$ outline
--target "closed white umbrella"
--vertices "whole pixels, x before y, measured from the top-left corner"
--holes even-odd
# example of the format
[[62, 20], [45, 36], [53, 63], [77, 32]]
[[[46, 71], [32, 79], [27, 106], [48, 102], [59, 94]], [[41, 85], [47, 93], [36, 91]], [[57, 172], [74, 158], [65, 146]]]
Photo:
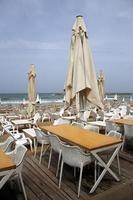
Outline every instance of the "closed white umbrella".
[[85, 24], [82, 16], [77, 16], [76, 20], [72, 29], [72, 34], [70, 50], [70, 55], [68, 73], [65, 85], [65, 96], [66, 102], [69, 106], [70, 105], [75, 101], [77, 110], [79, 111], [86, 108], [90, 103], [95, 105], [103, 109], [103, 105], [100, 99], [97, 82], [96, 74], [90, 47], [89, 46], [88, 42], [88, 38]]
[[27, 109], [28, 116], [31, 117], [33, 114], [34, 116], [35, 111], [36, 95], [36, 86], [35, 81], [36, 75], [35, 66], [36, 65], [32, 64], [31, 63], [28, 75], [28, 99], [29, 101]]
[[98, 77], [98, 81], [97, 79], [98, 83], [98, 86], [100, 98], [103, 104], [104, 98], [104, 86], [105, 78], [102, 70], [101, 69], [99, 76]]

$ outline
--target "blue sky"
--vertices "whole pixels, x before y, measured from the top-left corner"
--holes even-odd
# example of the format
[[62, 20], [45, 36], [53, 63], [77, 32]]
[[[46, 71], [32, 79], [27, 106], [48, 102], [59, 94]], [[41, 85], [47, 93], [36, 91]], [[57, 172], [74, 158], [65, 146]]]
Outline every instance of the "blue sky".
[[83, 15], [87, 28], [87, 30], [97, 73], [102, 69], [104, 71], [106, 79], [106, 92], [133, 92], [132, 80], [133, 74], [133, 0], [51, 0], [0, 0], [0, 93], [5, 92], [27, 92], [27, 74], [30, 64], [35, 64], [37, 73], [37, 92], [62, 92], [67, 72], [68, 65], [71, 31], [76, 15]]

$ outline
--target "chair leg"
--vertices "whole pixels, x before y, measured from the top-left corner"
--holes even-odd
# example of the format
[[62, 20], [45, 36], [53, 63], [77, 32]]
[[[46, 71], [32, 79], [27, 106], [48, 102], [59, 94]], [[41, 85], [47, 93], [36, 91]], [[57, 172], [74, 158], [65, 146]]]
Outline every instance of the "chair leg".
[[94, 184], [96, 182], [97, 176], [97, 160], [95, 160], [94, 167]]
[[61, 183], [62, 177], [63, 167], [64, 163], [62, 159], [61, 166], [60, 174], [59, 181], [59, 188], [61, 188]]
[[34, 145], [34, 159], [36, 156], [37, 146], [37, 142], [35, 138], [33, 139]]
[[61, 158], [61, 154], [62, 152], [60, 150], [59, 154], [57, 167], [56, 174], [56, 178], [58, 176], [59, 168]]
[[125, 133], [123, 137], [123, 142], [121, 150], [123, 151], [125, 143]]
[[30, 147], [32, 153], [33, 151], [32, 143], [30, 141]]
[[[49, 148], [49, 145], [44, 147], [46, 148], [43, 150], [43, 147], [42, 147], [40, 155], [40, 159], [39, 164], [41, 164], [42, 156], [44, 156], [44, 155]], [[43, 144], [43, 146], [44, 146], [44, 145]]]
[[38, 142], [34, 143], [35, 144], [35, 148], [34, 159], [36, 157], [37, 151]]
[[83, 166], [81, 166], [80, 171], [79, 181], [78, 190], [78, 198], [80, 194], [81, 181], [82, 179]]
[[39, 161], [39, 166], [41, 163], [43, 151], [43, 147], [44, 145], [42, 143], [41, 148], [41, 149]]
[[119, 154], [117, 154], [117, 158], [118, 170], [119, 176], [121, 174], [120, 169], [120, 163], [119, 158]]
[[31, 152], [33, 152], [32, 143], [31, 139], [29, 138], [27, 138], [27, 142], [28, 141], [30, 146]]
[[25, 200], [27, 200], [27, 197], [24, 185], [22, 177], [21, 172], [17, 175], [19, 175], [19, 177], [21, 184], [24, 196]]
[[76, 177], [76, 167], [74, 167], [74, 177]]
[[52, 154], [52, 148], [50, 150], [49, 159], [48, 166], [48, 170], [50, 167]]

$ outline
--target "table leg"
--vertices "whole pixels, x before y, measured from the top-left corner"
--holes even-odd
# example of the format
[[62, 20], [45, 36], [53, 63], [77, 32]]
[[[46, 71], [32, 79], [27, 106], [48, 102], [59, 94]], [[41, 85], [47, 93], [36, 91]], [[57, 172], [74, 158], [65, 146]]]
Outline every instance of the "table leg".
[[107, 171], [113, 176], [116, 181], [120, 181], [118, 177], [116, 175], [110, 168], [111, 165], [114, 159], [118, 153], [121, 147], [121, 143], [115, 150], [108, 162], [107, 164], [101, 159], [97, 153], [97, 150], [96, 152], [94, 151], [91, 152], [95, 158], [99, 161], [104, 168], [104, 169], [101, 174], [98, 178], [93, 187], [91, 188], [90, 193], [93, 193], [99, 184], [106, 173]]

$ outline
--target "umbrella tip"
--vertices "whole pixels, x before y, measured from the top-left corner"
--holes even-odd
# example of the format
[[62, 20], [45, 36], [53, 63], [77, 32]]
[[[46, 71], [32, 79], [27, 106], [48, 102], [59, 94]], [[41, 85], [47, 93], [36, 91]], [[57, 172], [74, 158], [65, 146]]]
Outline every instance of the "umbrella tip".
[[78, 18], [79, 17], [84, 17], [81, 15], [77, 15], [76, 17]]

